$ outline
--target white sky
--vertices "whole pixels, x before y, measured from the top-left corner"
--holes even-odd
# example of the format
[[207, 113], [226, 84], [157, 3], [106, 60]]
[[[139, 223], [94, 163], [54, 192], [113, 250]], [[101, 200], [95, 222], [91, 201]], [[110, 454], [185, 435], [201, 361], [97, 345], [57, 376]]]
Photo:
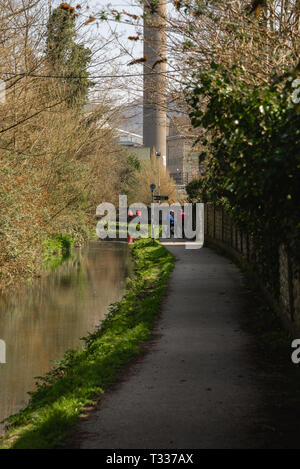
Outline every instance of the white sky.
[[[116, 75], [129, 74], [138, 74], [143, 72], [143, 65], [135, 66], [128, 66], [128, 64], [133, 58], [137, 58], [143, 56], [143, 41], [132, 41], [128, 40], [128, 36], [136, 36], [137, 28], [128, 24], [124, 24], [125, 20], [129, 23], [135, 22], [129, 17], [123, 16], [120, 23], [113, 21], [106, 22], [92, 23], [87, 27], [92, 31], [95, 36], [95, 47], [103, 41], [103, 38], [112, 39], [112, 33], [116, 38], [108, 45], [103, 48], [100, 55], [106, 50], [110, 61], [100, 68], [101, 73]], [[112, 94], [118, 95], [122, 99], [130, 101], [141, 96], [142, 90], [142, 80], [138, 77], [134, 78], [116, 79], [117, 80], [104, 79], [105, 86], [112, 84]], [[100, 11], [108, 8], [135, 14], [141, 14], [143, 10], [136, 5], [134, 0], [112, 0], [109, 2], [101, 0], [92, 0], [88, 2], [89, 7], [88, 14], [97, 16]], [[99, 81], [103, 84], [103, 79]]]
[[[138, 15], [142, 13], [142, 9], [137, 6], [135, 0], [112, 0], [108, 2], [101, 0], [91, 0], [88, 4], [92, 13], [96, 14], [100, 11], [107, 8], [107, 7], [113, 9], [120, 11], [124, 10], [129, 13]], [[133, 44], [132, 41], [127, 40], [127, 37], [131, 35], [135, 35], [136, 31], [135, 27], [128, 24], [124, 24], [124, 21], [132, 22], [132, 20], [126, 16], [122, 17], [122, 22], [118, 23], [114, 21], [109, 21], [108, 24], [102, 23], [101, 28], [101, 32], [105, 34], [106, 33], [108, 38], [111, 32], [110, 28], [118, 33], [123, 40], [123, 42], [130, 50]], [[140, 44], [134, 43], [134, 49], [140, 52], [142, 51], [142, 42], [138, 43]]]

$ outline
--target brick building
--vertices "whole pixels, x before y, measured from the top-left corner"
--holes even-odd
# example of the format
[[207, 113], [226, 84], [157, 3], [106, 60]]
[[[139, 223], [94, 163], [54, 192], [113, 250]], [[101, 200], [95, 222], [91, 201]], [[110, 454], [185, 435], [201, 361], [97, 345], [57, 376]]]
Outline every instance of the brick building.
[[181, 135], [170, 135], [167, 139], [167, 169], [172, 177], [178, 185], [185, 185], [195, 178], [199, 177], [201, 170], [199, 162], [199, 150], [193, 147], [193, 140]]

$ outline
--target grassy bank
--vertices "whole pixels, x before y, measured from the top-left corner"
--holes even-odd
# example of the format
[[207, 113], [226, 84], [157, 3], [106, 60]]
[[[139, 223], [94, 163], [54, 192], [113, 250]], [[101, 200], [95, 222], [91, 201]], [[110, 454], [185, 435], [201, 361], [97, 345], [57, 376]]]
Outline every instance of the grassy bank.
[[149, 338], [156, 317], [159, 312], [162, 299], [167, 280], [174, 266], [174, 258], [168, 251], [157, 242], [150, 239], [137, 241], [132, 248], [132, 253], [135, 265], [135, 276], [127, 282], [126, 294], [121, 301], [111, 306], [110, 310], [105, 320], [97, 330], [84, 339], [85, 345], [82, 350], [68, 351], [62, 361], [43, 378], [39, 380], [37, 389], [31, 396], [30, 402], [25, 410], [10, 418], [10, 427], [1, 442], [0, 448], [54, 448], [80, 415], [84, 407], [91, 404], [96, 396], [104, 393], [117, 378], [122, 366], [141, 351], [140, 344]]
[[46, 270], [53, 270], [55, 269], [71, 256], [74, 242], [71, 236], [62, 234], [58, 234], [46, 240], [43, 245], [44, 249], [43, 256], [43, 268]]

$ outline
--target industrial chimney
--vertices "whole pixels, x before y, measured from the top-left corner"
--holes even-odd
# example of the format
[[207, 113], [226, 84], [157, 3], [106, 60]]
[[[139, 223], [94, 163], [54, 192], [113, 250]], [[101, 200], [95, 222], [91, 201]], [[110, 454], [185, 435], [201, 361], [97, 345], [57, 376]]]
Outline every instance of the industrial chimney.
[[166, 0], [145, 0], [144, 5], [144, 56], [146, 60], [144, 63], [144, 89], [143, 112], [143, 132], [144, 146], [151, 148], [151, 155], [155, 152], [159, 152], [163, 159], [164, 165], [166, 165], [166, 156], [167, 152], [166, 143], [166, 118], [167, 114], [166, 83]]

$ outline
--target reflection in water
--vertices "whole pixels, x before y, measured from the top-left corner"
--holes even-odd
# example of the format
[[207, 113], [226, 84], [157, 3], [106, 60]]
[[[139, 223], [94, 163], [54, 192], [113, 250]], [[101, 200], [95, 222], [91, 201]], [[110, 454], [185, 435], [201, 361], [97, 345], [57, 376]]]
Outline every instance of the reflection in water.
[[[110, 304], [120, 299], [124, 293], [126, 277], [130, 274], [130, 259], [128, 245], [115, 242], [92, 242], [86, 248], [74, 250], [74, 256], [55, 271], [35, 284], [12, 295], [0, 298], [0, 338], [6, 342], [6, 364], [0, 364], [0, 421], [24, 407], [28, 397], [27, 392], [34, 389], [35, 377], [43, 375], [50, 369], [53, 360], [60, 360], [67, 349], [74, 348], [81, 345], [80, 339], [95, 328], [104, 317]], [[0, 426], [0, 433], [4, 428]]]

